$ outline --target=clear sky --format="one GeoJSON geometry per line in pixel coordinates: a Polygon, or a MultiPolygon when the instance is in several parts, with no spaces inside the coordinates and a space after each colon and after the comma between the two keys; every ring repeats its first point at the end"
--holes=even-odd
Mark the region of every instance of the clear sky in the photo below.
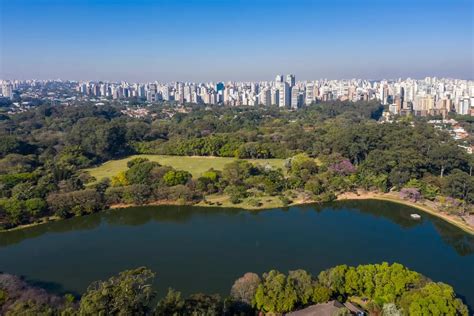
{"type": "Polygon", "coordinates": [[[373,79],[407,77],[441,76],[474,79],[474,0],[342,0],[308,1],[300,0],[214,0],[188,1],[168,0],[1,0],[0,78],[73,79],[147,81],[272,80],[277,73],[294,73],[298,80],[325,78],[362,78],[373,79]]]}

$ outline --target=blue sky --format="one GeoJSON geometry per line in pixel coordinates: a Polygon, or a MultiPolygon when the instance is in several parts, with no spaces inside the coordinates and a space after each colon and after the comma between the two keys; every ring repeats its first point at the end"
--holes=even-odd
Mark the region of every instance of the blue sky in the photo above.
{"type": "Polygon", "coordinates": [[[234,1],[216,0],[186,1],[134,0],[0,0],[0,78],[75,79],[144,81],[272,80],[277,73],[294,73],[300,80],[324,78],[338,79],[355,77],[372,79],[406,77],[443,76],[474,79],[474,0],[331,0],[320,1],[298,0],[248,0],[234,1]]]}

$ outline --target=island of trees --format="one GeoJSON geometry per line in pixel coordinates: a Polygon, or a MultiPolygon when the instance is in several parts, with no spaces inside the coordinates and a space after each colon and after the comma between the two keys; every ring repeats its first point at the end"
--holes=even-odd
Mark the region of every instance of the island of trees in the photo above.
{"type": "Polygon", "coordinates": [[[272,270],[260,276],[254,273],[247,273],[235,281],[230,290],[230,294],[224,298],[216,294],[212,295],[199,293],[185,297],[179,292],[171,288],[166,295],[158,299],[152,285],[155,273],[144,267],[124,271],[106,280],[92,283],[81,297],[76,297],[70,294],[60,296],[48,293],[43,289],[32,287],[18,277],[0,273],[0,313],[7,315],[188,315],[255,315],[259,313],[275,315],[279,315],[329,302],[337,307],[333,315],[351,315],[351,307],[355,306],[370,315],[394,316],[401,315],[468,315],[468,308],[456,295],[452,287],[446,284],[432,281],[420,274],[410,270],[400,264],[383,263],[356,266],[340,265],[321,272],[316,277],[304,270],[290,271],[286,274],[272,270]]]}
{"type": "Polygon", "coordinates": [[[51,219],[90,214],[117,204],[182,203],[209,205],[220,205],[224,196],[229,203],[238,206],[244,203],[259,208],[269,201],[277,201],[282,206],[301,201],[331,201],[342,193],[360,190],[383,192],[399,192],[403,198],[415,201],[422,199],[433,202],[439,211],[456,215],[460,220],[471,213],[474,196],[474,181],[472,175],[473,158],[447,133],[437,129],[418,118],[406,118],[384,124],[377,122],[383,107],[373,102],[331,102],[313,105],[294,112],[271,108],[249,108],[195,107],[184,113],[167,114],[166,108],[152,109],[153,115],[143,118],[134,118],[123,114],[118,107],[89,105],[55,106],[45,104],[23,113],[12,115],[0,113],[0,229],[7,229],[51,219]],[[199,175],[141,158],[131,159],[126,169],[103,179],[95,179],[85,170],[110,160],[123,158],[135,154],[153,154],[191,156],[236,157],[220,170],[213,168],[199,175]],[[285,160],[282,168],[250,163],[244,159],[258,159],[279,158],[285,160]]]}

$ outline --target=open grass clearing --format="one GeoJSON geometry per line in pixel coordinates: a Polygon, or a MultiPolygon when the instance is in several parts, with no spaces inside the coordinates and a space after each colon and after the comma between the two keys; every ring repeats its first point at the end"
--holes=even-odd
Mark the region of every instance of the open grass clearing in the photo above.
{"type": "MultiPolygon", "coordinates": [[[[106,177],[111,177],[116,175],[121,171],[127,170],[127,162],[135,158],[140,157],[149,159],[151,161],[155,161],[163,165],[170,166],[178,170],[184,170],[190,172],[193,176],[195,178],[199,177],[202,173],[212,168],[216,170],[223,170],[224,166],[229,163],[238,159],[235,158],[227,157],[186,156],[153,155],[148,155],[133,155],[123,159],[109,161],[97,167],[86,169],[87,172],[97,180],[100,180],[106,177]]],[[[284,159],[244,159],[254,164],[264,166],[269,165],[275,168],[284,168],[284,159]]]]}

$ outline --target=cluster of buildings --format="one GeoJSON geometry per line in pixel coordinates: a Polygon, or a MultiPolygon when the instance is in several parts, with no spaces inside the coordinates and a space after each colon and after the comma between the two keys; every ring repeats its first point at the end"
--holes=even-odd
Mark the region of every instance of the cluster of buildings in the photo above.
{"type": "Polygon", "coordinates": [[[77,89],[82,95],[99,97],[103,96],[115,99],[137,97],[145,99],[149,102],[172,101],[182,104],[188,103],[205,104],[219,104],[231,106],[245,105],[250,106],[267,106],[274,105],[287,108],[297,109],[314,102],[338,100],[360,101],[379,100],[382,104],[387,105],[390,112],[394,114],[435,115],[445,115],[449,112],[455,112],[464,115],[474,114],[474,81],[428,77],[422,80],[406,79],[374,81],[358,79],[344,80],[333,80],[297,81],[293,74],[277,75],[274,81],[248,82],[191,83],[187,82],[161,83],[156,82],[143,84],[137,83],[131,84],[127,83],[83,82],[78,83],[77,89]]]}
{"type": "MultiPolygon", "coordinates": [[[[360,101],[378,100],[386,106],[391,114],[438,115],[445,116],[449,111],[464,115],[474,115],[474,80],[466,80],[429,77],[422,80],[410,79],[387,80],[375,81],[359,79],[343,80],[332,80],[296,81],[294,74],[277,75],[273,81],[200,83],[184,82],[163,83],[155,82],[145,83],[77,81],[53,81],[66,84],[75,92],[77,97],[83,99],[103,99],[124,100],[135,97],[151,103],[158,102],[172,102],[180,105],[187,104],[215,104],[230,106],[267,106],[274,105],[285,108],[297,109],[315,102],[339,100],[360,101]]],[[[25,91],[32,87],[43,86],[52,81],[5,81],[0,81],[1,95],[6,98],[13,98],[15,90],[25,91]]]]}

